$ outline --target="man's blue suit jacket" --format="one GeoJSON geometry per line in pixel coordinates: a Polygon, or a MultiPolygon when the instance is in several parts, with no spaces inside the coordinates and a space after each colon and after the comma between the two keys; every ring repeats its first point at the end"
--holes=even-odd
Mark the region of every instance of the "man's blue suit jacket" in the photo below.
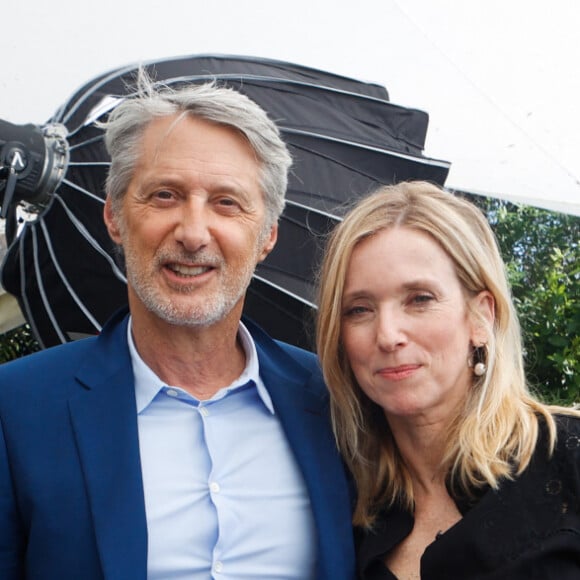
{"type": "MultiPolygon", "coordinates": [[[[0,366],[0,579],[5,580],[146,580],[147,530],[140,463],[134,383],[126,336],[128,319],[124,311],[114,316],[100,335],[44,351],[0,366]]],[[[329,426],[327,395],[313,354],[273,340],[256,327],[248,325],[256,343],[261,374],[307,484],[317,529],[318,552],[317,579],[350,580],[354,577],[354,556],[348,483],[329,426]]]]}

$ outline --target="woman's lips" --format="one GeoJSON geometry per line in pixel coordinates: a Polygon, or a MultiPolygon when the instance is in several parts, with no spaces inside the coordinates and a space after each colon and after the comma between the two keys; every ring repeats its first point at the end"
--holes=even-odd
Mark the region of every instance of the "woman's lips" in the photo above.
{"type": "Polygon", "coordinates": [[[386,379],[396,381],[405,379],[409,377],[415,373],[419,369],[421,365],[417,364],[413,364],[409,365],[402,365],[395,367],[388,367],[380,369],[377,374],[386,379]]]}

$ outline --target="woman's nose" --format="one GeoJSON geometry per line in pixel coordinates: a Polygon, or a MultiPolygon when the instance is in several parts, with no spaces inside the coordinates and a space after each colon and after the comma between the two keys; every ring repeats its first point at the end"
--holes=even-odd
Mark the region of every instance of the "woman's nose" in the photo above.
{"type": "Polygon", "coordinates": [[[392,308],[387,311],[381,311],[379,315],[377,337],[378,346],[385,351],[392,351],[401,346],[407,344],[407,335],[404,326],[404,317],[401,313],[395,312],[392,308]]]}

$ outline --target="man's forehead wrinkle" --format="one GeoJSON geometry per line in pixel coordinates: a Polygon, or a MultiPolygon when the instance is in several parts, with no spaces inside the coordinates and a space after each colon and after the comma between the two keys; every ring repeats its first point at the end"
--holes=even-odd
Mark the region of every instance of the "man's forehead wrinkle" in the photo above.
{"type": "MultiPolygon", "coordinates": [[[[182,113],[173,120],[159,137],[153,140],[150,134],[146,136],[150,139],[146,139],[143,148],[143,153],[147,154],[147,142],[149,144],[153,162],[157,162],[164,149],[165,144],[180,124],[185,120],[200,121],[216,127],[221,127],[230,130],[242,139],[248,146],[248,151],[259,168],[261,163],[249,141],[243,133],[231,127],[186,114],[182,113]]],[[[224,166],[235,166],[227,161],[229,160],[222,157],[218,159],[202,159],[196,158],[197,162],[209,165],[213,163],[224,166]]],[[[161,117],[153,120],[151,124],[145,129],[146,133],[156,121],[161,122],[165,119],[161,117]]],[[[197,130],[193,128],[191,130],[194,134],[197,130]]]]}
{"type": "MultiPolygon", "coordinates": [[[[229,130],[243,140],[249,146],[249,150],[261,173],[263,161],[258,154],[247,135],[240,129],[234,126],[229,125],[225,123],[221,123],[198,116],[191,111],[183,111],[178,114],[174,115],[174,118],[165,131],[155,143],[153,153],[153,161],[156,161],[165,142],[178,125],[188,120],[197,121],[229,130]]],[[[153,123],[162,121],[166,118],[170,118],[171,116],[165,117],[157,117],[153,119],[145,130],[146,131],[153,123]]]]}
{"type": "Polygon", "coordinates": [[[199,159],[193,155],[178,160],[173,157],[161,165],[155,164],[141,163],[145,178],[151,182],[159,183],[182,182],[188,180],[194,173],[198,181],[205,181],[210,178],[220,181],[225,187],[229,184],[240,186],[251,176],[244,172],[237,164],[224,159],[199,159]],[[197,166],[193,167],[192,161],[197,166]]]}
{"type": "MultiPolygon", "coordinates": [[[[176,116],[166,129],[159,139],[156,140],[153,146],[153,153],[152,158],[153,162],[157,162],[159,156],[162,150],[162,146],[164,145],[168,138],[173,132],[177,126],[179,124],[188,117],[185,112],[183,112],[176,116]]],[[[161,121],[165,118],[159,117],[152,121],[149,125],[146,130],[156,121],[161,121]]]]}

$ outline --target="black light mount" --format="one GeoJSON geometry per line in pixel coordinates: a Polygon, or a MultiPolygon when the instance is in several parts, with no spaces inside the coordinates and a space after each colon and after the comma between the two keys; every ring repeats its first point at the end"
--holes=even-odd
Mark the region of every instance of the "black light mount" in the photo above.
{"type": "Polygon", "coordinates": [[[20,204],[25,204],[28,211],[39,213],[48,203],[52,195],[64,177],[69,159],[69,152],[67,140],[67,130],[65,126],[57,123],[40,126],[32,124],[17,125],[0,119],[0,218],[6,218],[10,208],[20,204]]]}

